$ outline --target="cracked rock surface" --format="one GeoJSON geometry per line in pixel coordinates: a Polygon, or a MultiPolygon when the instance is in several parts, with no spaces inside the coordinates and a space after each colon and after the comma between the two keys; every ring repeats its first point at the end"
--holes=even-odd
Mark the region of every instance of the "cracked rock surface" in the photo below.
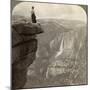
{"type": "Polygon", "coordinates": [[[36,35],[41,33],[43,32],[41,27],[40,24],[35,24],[28,22],[28,23],[25,21],[15,21],[17,22],[13,22],[12,25],[12,88],[15,89],[23,88],[23,87],[25,84],[27,80],[27,71],[28,67],[32,64],[36,57],[37,46],[38,42],[36,38],[36,35]]]}

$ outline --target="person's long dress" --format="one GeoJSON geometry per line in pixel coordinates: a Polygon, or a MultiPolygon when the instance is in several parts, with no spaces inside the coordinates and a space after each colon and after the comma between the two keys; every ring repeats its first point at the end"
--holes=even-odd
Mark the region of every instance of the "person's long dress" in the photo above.
{"type": "Polygon", "coordinates": [[[34,12],[35,11],[31,11],[31,15],[32,23],[36,23],[37,21],[36,20],[36,16],[34,12]]]}

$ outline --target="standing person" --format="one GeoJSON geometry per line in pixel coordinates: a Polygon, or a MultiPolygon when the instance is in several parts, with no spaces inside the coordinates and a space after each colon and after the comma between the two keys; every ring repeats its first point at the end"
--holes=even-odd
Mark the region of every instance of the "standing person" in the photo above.
{"type": "Polygon", "coordinates": [[[36,17],[34,9],[34,5],[33,7],[32,5],[31,16],[32,23],[36,23],[37,21],[36,22],[36,17]]]}

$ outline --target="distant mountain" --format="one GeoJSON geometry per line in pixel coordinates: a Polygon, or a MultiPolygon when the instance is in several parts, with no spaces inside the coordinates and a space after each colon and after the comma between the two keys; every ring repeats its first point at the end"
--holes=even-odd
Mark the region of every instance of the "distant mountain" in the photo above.
{"type": "Polygon", "coordinates": [[[15,23],[25,23],[26,22],[31,23],[31,19],[28,17],[21,16],[17,15],[13,15],[11,19],[12,24],[15,23]]]}
{"type": "Polygon", "coordinates": [[[87,38],[86,38],[87,36],[86,23],[79,21],[56,19],[40,19],[39,18],[38,23],[40,23],[42,28],[44,31],[45,32],[37,36],[38,42],[38,47],[36,55],[36,59],[34,63],[30,66],[28,74],[28,79],[29,77],[27,84],[27,88],[29,83],[33,86],[38,85],[39,86],[41,87],[42,84],[47,85],[59,85],[64,85],[61,83],[67,83],[68,85],[72,85],[72,84],[76,85],[77,83],[80,84],[85,84],[86,82],[86,62],[87,38]],[[36,84],[34,81],[35,81],[38,80],[42,82],[43,83],[39,83],[38,81],[37,85],[36,84]],[[31,78],[30,80],[31,77],[33,80],[32,82],[31,78]],[[79,80],[78,78],[79,76],[79,80]],[[68,83],[67,81],[68,79],[68,83]],[[52,83],[53,80],[53,84],[52,83]],[[33,73],[30,73],[31,72],[33,73]],[[44,83],[45,82],[47,83],[44,83]]]}

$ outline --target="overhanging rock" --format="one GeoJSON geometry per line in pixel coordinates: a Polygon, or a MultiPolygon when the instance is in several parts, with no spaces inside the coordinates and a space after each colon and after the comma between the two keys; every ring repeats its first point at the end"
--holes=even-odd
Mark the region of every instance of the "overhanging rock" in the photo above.
{"type": "Polygon", "coordinates": [[[12,23],[12,88],[17,89],[15,88],[19,89],[17,88],[23,88],[23,86],[24,86],[26,82],[27,72],[28,67],[32,64],[35,59],[36,55],[38,40],[37,42],[36,35],[42,33],[43,33],[43,31],[40,25],[41,24],[36,23],[36,24],[31,23],[24,21],[26,22],[16,22],[12,23]]]}

